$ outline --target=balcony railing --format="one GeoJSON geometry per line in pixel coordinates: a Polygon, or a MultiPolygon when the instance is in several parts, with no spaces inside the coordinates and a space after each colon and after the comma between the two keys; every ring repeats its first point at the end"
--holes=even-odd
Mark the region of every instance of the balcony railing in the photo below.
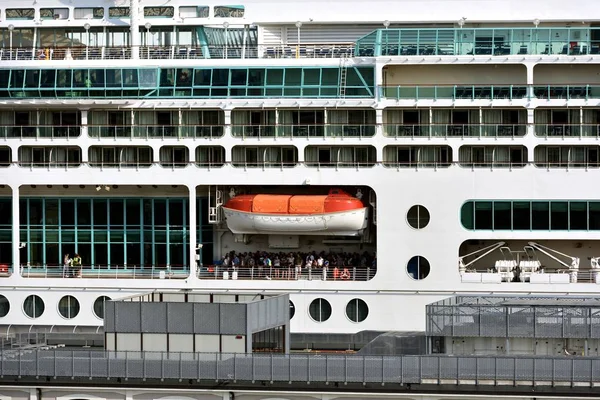
{"type": "Polygon", "coordinates": [[[223,136],[225,128],[221,125],[145,125],[123,126],[116,126],[90,125],[88,128],[88,133],[90,137],[99,138],[111,138],[116,139],[121,138],[142,139],[159,138],[163,139],[174,138],[218,138],[223,136]]]}
{"type": "Polygon", "coordinates": [[[519,124],[470,124],[466,125],[458,124],[384,124],[384,135],[388,137],[397,138],[401,137],[404,138],[431,138],[435,137],[448,138],[469,138],[473,137],[484,138],[508,138],[523,137],[527,132],[527,125],[519,124]]]}
{"type": "Polygon", "coordinates": [[[436,99],[466,100],[489,99],[506,99],[511,100],[524,99],[528,97],[528,88],[524,85],[491,85],[487,86],[477,85],[452,86],[446,85],[440,85],[436,86],[380,86],[380,92],[382,97],[390,99],[403,100],[436,99]]]}
{"type": "Polygon", "coordinates": [[[579,137],[600,138],[600,125],[596,124],[535,124],[535,135],[539,137],[552,138],[566,138],[579,137]]]}
{"type": "Polygon", "coordinates": [[[232,125],[232,134],[234,137],[249,138],[276,138],[280,137],[295,138],[323,138],[328,137],[351,138],[364,138],[374,136],[376,128],[374,124],[295,124],[293,125],[232,125]]]}
{"type": "Polygon", "coordinates": [[[299,268],[283,267],[279,268],[271,267],[231,268],[212,265],[199,267],[198,274],[198,278],[210,280],[281,280],[285,281],[306,280],[341,281],[367,281],[373,278],[376,273],[376,269],[369,267],[362,268],[358,267],[299,268]]]}
{"type": "MultiPolygon", "coordinates": [[[[311,44],[304,44],[259,45],[237,46],[213,45],[203,46],[183,45],[161,46],[139,46],[139,59],[188,59],[193,60],[209,58],[214,59],[232,59],[281,58],[349,58],[354,56],[354,43],[337,43],[329,44],[325,43],[311,44]]],[[[42,61],[47,60],[104,60],[127,59],[132,59],[133,48],[129,46],[87,46],[65,47],[44,47],[40,48],[24,47],[7,47],[0,48],[0,60],[4,61],[15,60],[21,61],[34,60],[42,61]]]]}
{"type": "Polygon", "coordinates": [[[568,100],[600,98],[600,85],[535,85],[531,86],[525,85],[490,85],[486,86],[478,85],[438,85],[408,86],[399,85],[397,86],[380,86],[380,93],[383,98],[400,100],[439,99],[464,100],[477,100],[481,99],[494,100],[514,100],[535,98],[540,99],[564,99],[568,100]]]}
{"type": "Polygon", "coordinates": [[[539,99],[564,99],[568,100],[575,99],[581,99],[600,98],[600,86],[594,85],[534,85],[533,90],[533,96],[539,99]]]}
{"type": "Polygon", "coordinates": [[[32,126],[14,125],[0,125],[0,138],[18,138],[22,139],[35,138],[49,138],[53,139],[74,138],[80,136],[80,126],[70,125],[72,126],[58,125],[36,125],[32,126]]]}
{"type": "MultiPolygon", "coordinates": [[[[281,170],[302,167],[321,169],[331,169],[335,170],[352,168],[357,170],[378,167],[391,168],[399,170],[412,169],[416,170],[425,169],[444,169],[460,167],[474,170],[487,169],[504,169],[532,167],[541,167],[551,169],[561,168],[566,169],[593,169],[600,168],[600,162],[585,159],[565,161],[559,159],[555,160],[515,161],[491,161],[465,160],[455,161],[435,160],[395,161],[391,159],[384,159],[384,161],[355,161],[323,162],[308,160],[304,162],[296,161],[262,162],[246,162],[242,161],[226,162],[218,160],[211,161],[177,162],[177,169],[198,167],[202,169],[211,168],[224,168],[229,167],[251,169],[260,168],[265,170],[274,169],[281,170]]],[[[147,170],[154,167],[171,168],[172,164],[166,165],[166,161],[160,162],[147,161],[95,162],[33,162],[29,163],[11,162],[0,162],[0,167],[7,168],[14,166],[21,167],[21,171],[26,168],[30,169],[39,168],[56,169],[60,168],[65,170],[78,167],[105,168],[129,170],[147,170]]]]}
{"type": "Polygon", "coordinates": [[[148,266],[144,267],[140,266],[114,265],[111,266],[103,265],[75,267],[66,267],[62,265],[51,265],[41,266],[21,265],[21,275],[26,278],[73,278],[96,279],[184,279],[188,277],[190,272],[188,266],[180,265],[148,266]]]}

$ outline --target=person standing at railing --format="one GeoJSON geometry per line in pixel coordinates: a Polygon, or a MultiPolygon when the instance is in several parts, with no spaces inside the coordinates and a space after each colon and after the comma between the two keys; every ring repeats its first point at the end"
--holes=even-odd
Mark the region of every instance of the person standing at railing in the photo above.
{"type": "Polygon", "coordinates": [[[71,267],[72,259],[71,259],[69,254],[67,252],[64,257],[63,264],[63,278],[70,277],[71,273],[71,267]]]}
{"type": "Polygon", "coordinates": [[[73,277],[81,277],[81,273],[82,261],[80,256],[76,253],[73,258],[72,261],[73,273],[73,277]]]}

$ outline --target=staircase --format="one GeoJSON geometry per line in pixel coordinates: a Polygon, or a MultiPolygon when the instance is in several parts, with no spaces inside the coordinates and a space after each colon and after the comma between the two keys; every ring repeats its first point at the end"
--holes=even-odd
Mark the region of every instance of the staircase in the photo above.
{"type": "Polygon", "coordinates": [[[340,69],[338,87],[338,94],[339,98],[345,98],[346,92],[347,70],[348,69],[347,64],[347,59],[343,57],[340,61],[340,69]]]}
{"type": "Polygon", "coordinates": [[[222,221],[221,214],[221,207],[223,203],[223,195],[221,191],[218,186],[209,186],[208,197],[208,218],[209,224],[218,224],[222,221]]]}

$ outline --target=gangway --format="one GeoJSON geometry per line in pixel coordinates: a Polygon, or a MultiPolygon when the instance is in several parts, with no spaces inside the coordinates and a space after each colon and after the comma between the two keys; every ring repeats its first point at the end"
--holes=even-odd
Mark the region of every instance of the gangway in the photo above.
{"type": "Polygon", "coordinates": [[[579,267],[580,259],[576,257],[573,257],[543,245],[533,242],[528,242],[528,245],[524,249],[529,259],[520,261],[519,265],[520,273],[520,279],[522,282],[529,281],[534,274],[543,273],[541,263],[534,251],[539,251],[568,269],[570,283],[576,283],[579,267]],[[557,257],[561,256],[570,260],[570,264],[557,257]]]}

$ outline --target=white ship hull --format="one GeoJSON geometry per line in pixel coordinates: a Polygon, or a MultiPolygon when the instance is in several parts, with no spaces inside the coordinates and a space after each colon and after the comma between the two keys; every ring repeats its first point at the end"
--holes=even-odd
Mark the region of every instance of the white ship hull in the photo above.
{"type": "Polygon", "coordinates": [[[340,236],[358,236],[367,227],[368,207],[360,209],[330,213],[303,215],[262,214],[239,211],[228,208],[223,208],[226,218],[228,228],[235,234],[280,234],[311,235],[318,234],[340,236]]]}
{"type": "Polygon", "coordinates": [[[106,0],[97,16],[98,0],[41,0],[25,6],[20,0],[4,0],[0,6],[4,36],[0,70],[28,70],[0,78],[0,156],[0,196],[13,199],[0,214],[13,216],[0,227],[0,291],[0,332],[101,330],[103,322],[93,309],[100,297],[118,298],[157,290],[201,290],[215,294],[239,291],[290,293],[295,309],[290,331],[313,333],[353,333],[365,330],[425,330],[425,305],[460,293],[544,293],[598,294],[599,281],[588,260],[600,256],[600,229],[581,213],[592,212],[600,196],[600,185],[592,184],[599,172],[600,76],[600,38],[594,1],[488,0],[475,13],[456,12],[473,8],[470,0],[383,1],[349,7],[341,2],[290,1],[280,8],[265,0],[246,0],[244,18],[216,16],[213,5],[207,18],[185,1],[144,0],[143,8],[173,8],[173,19],[140,11],[120,17],[125,1],[106,0]],[[267,235],[299,235],[298,252],[377,253],[377,270],[362,281],[322,279],[318,273],[267,280],[258,275],[239,274],[239,279],[224,279],[222,274],[200,275],[227,252],[270,252],[267,235]],[[314,188],[363,187],[368,208],[321,215],[265,215],[224,209],[228,230],[216,218],[229,190],[260,194],[265,185],[285,193],[312,194],[314,188]],[[501,241],[520,253],[533,240],[581,260],[577,282],[566,281],[564,266],[545,258],[546,274],[513,283],[490,271],[498,259],[494,253],[459,272],[456,258],[501,241]],[[517,212],[533,215],[534,207],[527,202],[556,202],[544,229],[518,227],[518,215],[503,227],[490,225],[504,217],[509,200],[517,212]],[[90,202],[105,199],[142,199],[134,231],[112,214],[129,206],[99,209],[97,221],[90,202]],[[188,209],[171,219],[145,216],[145,204],[172,197],[188,200],[188,209]],[[196,43],[201,26],[223,29],[215,38],[227,37],[223,23],[231,24],[229,43],[254,43],[243,50],[196,43]],[[375,36],[368,54],[355,53],[355,40],[378,29],[417,25],[425,31],[375,36]],[[66,251],[79,251],[88,270],[78,278],[64,278],[61,260],[66,251]],[[498,208],[476,209],[470,215],[488,226],[465,228],[460,212],[467,201],[497,201],[498,208]],[[19,201],[85,199],[87,215],[70,203],[34,210],[19,201]],[[105,68],[119,70],[93,82],[75,81],[80,72],[36,73],[45,69],[92,71],[105,68]],[[120,72],[138,68],[141,76],[138,97],[123,95],[129,84],[120,72]],[[357,299],[365,301],[369,315],[358,323],[347,316],[348,304],[357,299]],[[314,300],[331,304],[331,317],[319,322],[308,313],[314,300]],[[78,314],[66,319],[57,305],[67,295],[79,302],[78,314]],[[369,96],[356,95],[365,91],[356,68],[372,68],[369,96]],[[26,316],[24,303],[31,294],[39,296],[38,317],[26,316]],[[219,68],[210,91],[200,71],[219,68]],[[215,85],[225,69],[231,69],[230,89],[215,85]],[[415,205],[427,210],[427,219],[408,214],[415,205]],[[268,76],[263,89],[254,89],[252,78],[268,76]],[[198,70],[189,83],[179,77],[185,69],[198,70]],[[187,228],[167,236],[164,227],[178,224],[187,228]],[[411,260],[417,256],[428,261],[427,269],[411,260]],[[59,50],[72,44],[72,60],[59,50]],[[177,252],[186,256],[168,261],[165,255],[177,252]],[[256,27],[256,38],[250,39],[247,27],[256,27]],[[360,242],[340,237],[362,234],[360,242]],[[238,242],[238,234],[249,234],[248,241],[238,242]],[[337,91],[336,82],[353,82],[337,91]],[[147,87],[159,88],[144,98],[147,87]],[[65,120],[60,112],[77,113],[65,120]],[[223,197],[210,197],[218,187],[223,197]],[[284,78],[279,69],[293,69],[284,78]],[[65,127],[78,135],[65,136],[65,127]],[[585,222],[567,227],[569,220],[585,222]],[[105,87],[106,97],[97,96],[105,87]]]}

